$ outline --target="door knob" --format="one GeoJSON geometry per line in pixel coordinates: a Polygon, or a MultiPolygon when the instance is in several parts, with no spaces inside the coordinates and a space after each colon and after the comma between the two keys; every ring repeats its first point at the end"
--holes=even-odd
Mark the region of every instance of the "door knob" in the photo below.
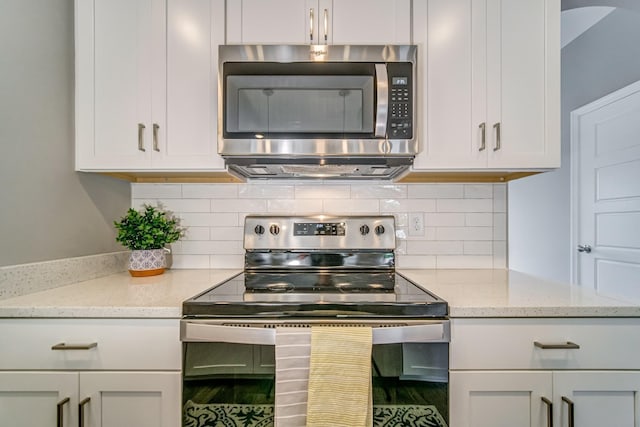
{"type": "Polygon", "coordinates": [[[577,249],[578,249],[579,252],[591,253],[592,249],[590,245],[578,245],[577,249]]]}

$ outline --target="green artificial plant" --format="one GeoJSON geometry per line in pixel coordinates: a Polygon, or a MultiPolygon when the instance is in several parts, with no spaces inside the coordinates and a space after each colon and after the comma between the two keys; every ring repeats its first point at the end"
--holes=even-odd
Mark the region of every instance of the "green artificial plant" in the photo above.
{"type": "Polygon", "coordinates": [[[171,213],[166,211],[160,206],[156,207],[147,204],[146,203],[140,211],[130,208],[125,216],[118,221],[114,221],[115,228],[119,231],[115,240],[131,250],[141,250],[160,249],[171,243],[176,241],[184,235],[184,230],[179,223],[179,219],[175,218],[171,213]]]}

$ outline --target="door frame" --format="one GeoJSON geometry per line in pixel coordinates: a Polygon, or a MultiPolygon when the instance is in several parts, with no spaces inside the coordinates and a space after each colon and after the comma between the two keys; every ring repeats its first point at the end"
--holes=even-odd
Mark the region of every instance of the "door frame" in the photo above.
{"type": "Polygon", "coordinates": [[[570,282],[574,284],[579,284],[579,268],[577,246],[579,244],[580,216],[579,208],[580,198],[579,190],[580,166],[580,140],[579,136],[580,126],[580,118],[585,115],[626,97],[636,92],[640,91],[640,80],[639,80],[574,110],[570,112],[570,205],[570,222],[571,226],[570,233],[570,282]]]}

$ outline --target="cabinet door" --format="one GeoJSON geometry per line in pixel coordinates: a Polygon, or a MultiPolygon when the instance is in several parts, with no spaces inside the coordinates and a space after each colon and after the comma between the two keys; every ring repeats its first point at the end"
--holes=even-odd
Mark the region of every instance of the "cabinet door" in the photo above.
{"type": "Polygon", "coordinates": [[[418,45],[418,116],[419,136],[421,150],[415,161],[414,169],[440,169],[485,168],[487,160],[486,129],[486,76],[485,9],[480,2],[472,0],[413,0],[413,42],[418,45]],[[483,147],[483,131],[485,143],[483,147]]]}
{"type": "Polygon", "coordinates": [[[320,33],[320,42],[325,44],[324,37],[326,26],[327,39],[326,43],[333,44],[411,44],[411,0],[319,0],[319,19],[318,26],[320,33]]]}
{"type": "Polygon", "coordinates": [[[57,413],[58,404],[62,415],[62,427],[77,426],[78,378],[78,373],[50,372],[0,372],[0,425],[15,427],[59,427],[57,413]]]}
{"type": "MultiPolygon", "coordinates": [[[[217,152],[217,107],[218,89],[217,80],[218,46],[224,43],[224,18],[225,4],[224,0],[167,0],[167,72],[166,101],[166,126],[155,129],[158,142],[154,148],[152,161],[153,169],[224,170],[224,162],[217,152]]],[[[154,100],[157,111],[163,108],[162,99],[158,96],[154,100]]],[[[159,121],[154,118],[154,125],[159,125],[159,121]]]]}
{"type": "Polygon", "coordinates": [[[637,410],[640,406],[640,372],[572,371],[570,372],[554,372],[553,377],[555,416],[554,425],[564,427],[569,426],[569,403],[562,400],[563,397],[568,399],[574,404],[574,425],[582,427],[621,426],[640,426],[640,415],[637,410]]]}
{"type": "Polygon", "coordinates": [[[181,410],[180,403],[181,377],[179,372],[82,372],[80,376],[80,400],[90,399],[84,406],[84,424],[91,427],[120,427],[125,426],[148,427],[178,427],[181,423],[181,410]]]}
{"type": "Polygon", "coordinates": [[[541,398],[552,399],[552,373],[543,371],[538,372],[522,371],[517,372],[491,371],[475,372],[471,371],[461,372],[451,371],[450,376],[450,425],[457,427],[522,427],[545,426],[548,408],[541,398]]]}
{"type": "Polygon", "coordinates": [[[487,0],[487,99],[488,111],[487,122],[489,139],[489,168],[523,168],[556,167],[560,165],[560,94],[559,90],[560,70],[559,20],[560,14],[559,0],[530,0],[514,2],[497,0],[487,0]]]}
{"type": "Polygon", "coordinates": [[[227,43],[246,44],[318,44],[317,36],[312,34],[317,33],[318,0],[238,0],[227,3],[227,43]]]}
{"type": "Polygon", "coordinates": [[[102,0],[84,1],[76,0],[76,77],[76,131],[77,169],[132,169],[149,167],[152,149],[153,114],[159,114],[156,123],[163,120],[162,111],[153,111],[154,97],[160,97],[159,104],[163,103],[164,91],[164,35],[165,3],[160,0],[102,0]]]}

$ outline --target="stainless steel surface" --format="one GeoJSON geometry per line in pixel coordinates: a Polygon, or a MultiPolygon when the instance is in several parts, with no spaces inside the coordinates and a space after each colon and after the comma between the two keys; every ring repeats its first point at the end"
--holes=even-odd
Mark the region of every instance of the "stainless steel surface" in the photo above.
{"type": "MultiPolygon", "coordinates": [[[[375,114],[376,126],[371,139],[362,137],[331,137],[321,136],[310,138],[284,135],[276,138],[264,137],[248,137],[226,138],[224,132],[225,96],[218,96],[218,151],[224,158],[230,172],[241,178],[285,178],[396,179],[407,173],[419,148],[415,132],[411,138],[401,136],[397,139],[389,138],[387,124],[381,124],[384,115],[388,115],[388,107],[381,104],[375,114]]],[[[414,81],[417,52],[417,47],[412,45],[352,45],[224,45],[219,48],[219,92],[224,94],[224,64],[228,62],[240,63],[245,62],[304,63],[334,62],[339,63],[359,62],[375,64],[379,75],[385,63],[402,62],[412,63],[414,81]]],[[[389,85],[379,85],[378,102],[384,101],[384,90],[389,85]]],[[[412,106],[410,119],[415,128],[417,108],[412,106]]],[[[415,106],[416,86],[414,82],[410,94],[415,106]]],[[[310,9],[310,22],[314,20],[314,10],[310,9]]]]}
{"type": "Polygon", "coordinates": [[[98,344],[95,342],[91,343],[85,344],[71,344],[71,345],[64,343],[60,343],[55,345],[51,347],[51,350],[89,350],[97,347],[98,344]]]}
{"type": "Polygon", "coordinates": [[[289,269],[294,268],[298,270],[316,269],[331,270],[348,268],[373,270],[380,269],[392,269],[395,265],[395,257],[388,251],[365,252],[343,251],[332,251],[328,253],[322,251],[314,250],[307,256],[301,256],[300,251],[269,251],[249,252],[245,254],[245,270],[258,271],[262,269],[289,269]]]}
{"type": "Polygon", "coordinates": [[[348,327],[348,326],[373,327],[372,336],[373,344],[416,343],[450,343],[450,320],[392,320],[388,321],[374,320],[351,320],[338,321],[331,319],[301,320],[288,320],[284,322],[264,320],[243,320],[239,323],[237,319],[201,320],[183,319],[181,323],[181,342],[223,342],[245,344],[275,345],[275,327],[286,327],[303,328],[317,326],[348,327]]]}
{"type": "Polygon", "coordinates": [[[395,224],[395,216],[350,216],[346,217],[322,215],[314,216],[270,216],[250,215],[245,218],[244,235],[244,249],[249,250],[348,250],[366,249],[371,250],[396,249],[395,224]],[[344,235],[294,236],[295,224],[333,224],[341,224],[344,230],[344,235]],[[256,227],[262,227],[267,230],[274,225],[278,226],[281,231],[276,235],[270,233],[256,234],[256,227]],[[384,232],[380,234],[372,232],[362,235],[360,229],[366,225],[371,231],[380,226],[384,227],[384,232]]]}
{"type": "Polygon", "coordinates": [[[64,425],[64,413],[63,409],[65,404],[69,403],[70,399],[69,397],[63,399],[57,403],[57,427],[63,427],[64,425]]]}
{"type": "Polygon", "coordinates": [[[589,245],[578,245],[577,249],[578,249],[579,252],[590,253],[591,253],[592,249],[593,248],[589,245]]]}
{"type": "Polygon", "coordinates": [[[138,123],[138,150],[144,152],[146,151],[144,147],[144,133],[145,125],[141,123],[138,123]]]}
{"type": "Polygon", "coordinates": [[[479,125],[479,126],[481,133],[481,144],[479,150],[480,151],[484,151],[486,148],[486,126],[485,122],[484,122],[479,125]]]}
{"type": "Polygon", "coordinates": [[[324,35],[323,40],[324,38],[324,43],[327,44],[328,40],[328,11],[325,7],[323,15],[324,23],[324,35]]]}
{"type": "Polygon", "coordinates": [[[541,398],[542,402],[546,405],[547,410],[546,413],[547,427],[553,427],[553,405],[551,401],[547,398],[543,396],[541,398]]]}
{"type": "Polygon", "coordinates": [[[310,8],[309,17],[309,40],[312,44],[313,41],[314,23],[314,8],[310,8]]]}
{"type": "Polygon", "coordinates": [[[541,349],[578,349],[581,347],[577,344],[569,341],[565,343],[555,344],[549,344],[541,343],[535,340],[534,345],[534,346],[541,349]]]}
{"type": "Polygon", "coordinates": [[[387,125],[389,101],[388,92],[389,92],[388,83],[388,76],[386,66],[383,64],[375,64],[376,74],[376,82],[377,104],[376,112],[375,133],[376,137],[384,138],[387,131],[387,125]]]}
{"type": "Polygon", "coordinates": [[[85,406],[91,401],[90,397],[88,397],[80,401],[78,406],[79,412],[79,427],[84,427],[85,423],[85,406]]]}
{"type": "Polygon", "coordinates": [[[497,151],[497,150],[501,149],[501,124],[498,122],[493,125],[493,126],[495,133],[495,145],[493,149],[493,151],[497,151]]]}
{"type": "Polygon", "coordinates": [[[568,427],[573,427],[575,426],[574,421],[574,402],[568,398],[564,396],[561,397],[561,398],[563,402],[567,403],[568,407],[567,418],[567,423],[568,427]]]}
{"type": "Polygon", "coordinates": [[[159,146],[158,137],[159,125],[155,123],[153,125],[153,147],[154,151],[158,152],[160,151],[159,146]]]}

